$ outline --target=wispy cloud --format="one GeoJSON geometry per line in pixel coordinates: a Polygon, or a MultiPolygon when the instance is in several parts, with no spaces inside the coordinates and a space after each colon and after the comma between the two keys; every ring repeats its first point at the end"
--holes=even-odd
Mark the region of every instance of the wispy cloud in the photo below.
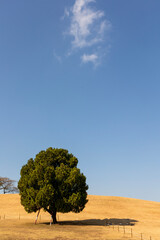
{"type": "Polygon", "coordinates": [[[77,47],[81,48],[83,47],[90,46],[100,41],[101,41],[101,36],[97,35],[95,32],[95,26],[92,24],[96,22],[96,21],[104,16],[104,13],[101,11],[96,11],[91,9],[88,5],[89,2],[93,2],[93,0],[76,0],[76,1],[72,9],[72,14],[73,14],[71,22],[70,31],[70,35],[72,35],[74,39],[72,42],[73,47],[77,47]]]}
{"type": "Polygon", "coordinates": [[[89,54],[83,54],[83,56],[81,58],[83,63],[86,63],[91,62],[95,64],[97,62],[98,56],[96,54],[92,54],[88,55],[89,54]]]}
{"type": "Polygon", "coordinates": [[[58,55],[57,55],[55,51],[53,51],[53,55],[56,60],[60,63],[62,62],[62,57],[58,55]]]}
{"type": "Polygon", "coordinates": [[[66,8],[65,7],[64,14],[61,18],[61,20],[64,20],[65,17],[69,17],[70,13],[70,11],[66,8]]]}
{"type": "MultiPolygon", "coordinates": [[[[90,51],[93,46],[98,49],[99,46],[105,42],[105,32],[111,28],[111,23],[107,20],[105,18],[105,13],[101,10],[96,10],[95,8],[91,7],[91,3],[95,3],[97,1],[93,0],[75,0],[75,2],[73,6],[69,9],[65,9],[65,16],[70,18],[70,25],[67,33],[72,37],[71,44],[71,48],[70,53],[74,51],[76,49],[83,50],[85,47],[85,52],[89,47],[90,51]]],[[[94,64],[98,61],[99,55],[93,53],[89,54],[86,53],[81,56],[82,63],[86,63],[91,62],[94,64]]]]}

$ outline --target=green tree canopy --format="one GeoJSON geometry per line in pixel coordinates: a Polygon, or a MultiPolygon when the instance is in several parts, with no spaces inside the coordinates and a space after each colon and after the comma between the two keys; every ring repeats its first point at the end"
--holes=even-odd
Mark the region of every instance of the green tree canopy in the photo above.
{"type": "Polygon", "coordinates": [[[42,151],[38,153],[34,159],[29,159],[26,165],[23,166],[21,170],[21,175],[20,179],[18,183],[18,187],[20,192],[21,199],[21,203],[25,209],[28,213],[35,212],[43,208],[46,211],[50,213],[53,219],[53,223],[56,223],[56,213],[59,212],[66,213],[71,211],[77,213],[83,210],[87,201],[87,192],[88,187],[86,184],[86,177],[80,171],[77,167],[78,159],[71,154],[65,149],[48,148],[46,151],[42,151]]]}

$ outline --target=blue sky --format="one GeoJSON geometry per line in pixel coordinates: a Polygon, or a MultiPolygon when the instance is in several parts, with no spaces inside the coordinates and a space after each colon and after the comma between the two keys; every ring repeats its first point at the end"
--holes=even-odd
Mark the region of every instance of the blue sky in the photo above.
{"type": "Polygon", "coordinates": [[[89,187],[88,194],[130,197],[156,201],[160,200],[159,182],[160,156],[160,69],[159,65],[160,51],[159,45],[160,41],[159,14],[160,4],[159,0],[136,0],[132,1],[124,0],[99,0],[95,1],[85,0],[63,0],[57,1],[27,0],[0,0],[0,121],[0,176],[8,177],[18,181],[21,167],[26,163],[29,158],[34,157],[40,151],[50,147],[67,149],[79,159],[79,167],[86,176],[89,187]]]}

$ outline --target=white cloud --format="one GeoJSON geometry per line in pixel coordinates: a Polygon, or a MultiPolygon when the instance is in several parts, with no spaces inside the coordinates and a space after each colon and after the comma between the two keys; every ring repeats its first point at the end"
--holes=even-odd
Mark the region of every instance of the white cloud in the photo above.
{"type": "Polygon", "coordinates": [[[111,24],[105,17],[104,11],[98,10],[97,10],[91,6],[91,3],[95,3],[97,1],[95,0],[75,0],[74,4],[71,8],[65,9],[65,16],[69,18],[70,22],[69,29],[67,30],[67,34],[68,34],[72,37],[71,44],[71,49],[70,49],[68,54],[66,55],[70,56],[75,50],[79,50],[82,52],[85,47],[85,54],[82,53],[81,59],[83,63],[86,63],[91,62],[95,65],[97,64],[102,57],[102,50],[101,52],[98,50],[104,46],[104,49],[106,49],[106,36],[105,32],[111,29],[111,24]],[[90,53],[90,54],[87,53],[87,49],[89,49],[90,53]],[[96,52],[97,54],[94,53],[96,52]]]}
{"type": "Polygon", "coordinates": [[[91,8],[88,4],[92,2],[96,2],[93,0],[76,0],[74,5],[71,9],[71,15],[72,13],[71,22],[69,33],[73,38],[72,45],[73,48],[81,48],[94,45],[95,44],[102,41],[102,34],[103,34],[108,23],[107,22],[102,20],[102,17],[104,17],[104,12],[102,11],[98,11],[91,8]],[[100,29],[99,33],[96,29],[100,29]]]}
{"type": "Polygon", "coordinates": [[[86,63],[91,62],[95,64],[97,63],[98,57],[96,54],[92,54],[88,55],[89,54],[83,54],[83,56],[81,58],[83,63],[86,63]]]}

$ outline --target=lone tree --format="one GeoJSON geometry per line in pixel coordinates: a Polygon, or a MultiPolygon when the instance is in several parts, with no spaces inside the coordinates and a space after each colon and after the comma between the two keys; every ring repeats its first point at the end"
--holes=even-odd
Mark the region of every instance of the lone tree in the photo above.
{"type": "Polygon", "coordinates": [[[6,177],[0,177],[0,190],[3,190],[4,195],[6,193],[11,193],[18,192],[18,188],[14,186],[14,183],[17,182],[6,177]]]}
{"type": "Polygon", "coordinates": [[[21,170],[21,177],[18,183],[18,187],[20,192],[21,198],[21,203],[25,209],[29,213],[39,211],[43,208],[46,211],[51,214],[54,224],[57,223],[56,217],[56,213],[59,212],[66,213],[71,211],[77,213],[83,210],[87,201],[87,192],[88,187],[86,184],[86,177],[80,171],[77,167],[78,159],[71,154],[65,149],[48,148],[46,151],[42,151],[38,153],[34,159],[29,159],[26,165],[23,166],[21,170]]]}

